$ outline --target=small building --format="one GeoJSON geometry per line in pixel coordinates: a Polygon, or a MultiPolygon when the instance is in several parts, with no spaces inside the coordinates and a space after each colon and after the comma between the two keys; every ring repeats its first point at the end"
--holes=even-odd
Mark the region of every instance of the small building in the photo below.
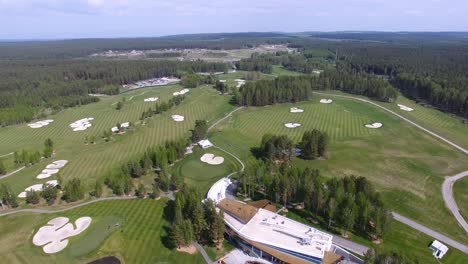
{"type": "Polygon", "coordinates": [[[448,247],[437,240],[434,240],[429,247],[429,248],[433,250],[433,256],[438,259],[440,259],[447,253],[448,249],[448,247]]]}
{"type": "Polygon", "coordinates": [[[212,147],[213,145],[210,141],[206,139],[207,140],[200,140],[198,143],[198,144],[202,149],[206,149],[212,147]]]}

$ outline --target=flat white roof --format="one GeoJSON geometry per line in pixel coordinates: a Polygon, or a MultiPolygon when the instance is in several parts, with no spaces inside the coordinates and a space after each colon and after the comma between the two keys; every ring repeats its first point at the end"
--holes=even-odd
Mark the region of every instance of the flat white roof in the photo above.
{"type": "Polygon", "coordinates": [[[332,245],[332,236],[328,234],[275,213],[260,208],[257,213],[248,223],[244,225],[227,213],[224,214],[224,221],[242,237],[260,243],[296,252],[310,256],[324,258],[325,251],[329,251],[332,245]]]}
{"type": "Polygon", "coordinates": [[[232,183],[230,179],[228,178],[223,178],[219,180],[214,184],[212,186],[208,192],[206,198],[209,199],[213,200],[216,204],[220,201],[226,198],[226,190],[231,183],[232,183]]]}

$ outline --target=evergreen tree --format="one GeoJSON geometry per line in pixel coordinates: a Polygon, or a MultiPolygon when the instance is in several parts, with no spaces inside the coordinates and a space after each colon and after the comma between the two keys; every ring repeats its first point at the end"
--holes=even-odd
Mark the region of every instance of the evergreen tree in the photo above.
{"type": "Polygon", "coordinates": [[[64,197],[63,195],[64,200],[68,202],[72,202],[80,200],[84,198],[84,189],[82,185],[81,180],[77,178],[74,178],[65,184],[64,189],[64,197]]]}
{"type": "Polygon", "coordinates": [[[40,200],[40,196],[39,196],[38,192],[37,192],[33,190],[28,190],[30,191],[26,191],[26,203],[31,204],[38,204],[40,200]]]}
{"type": "Polygon", "coordinates": [[[102,196],[102,185],[101,181],[97,180],[95,183],[92,194],[94,197],[99,198],[102,196]]]}
{"type": "Polygon", "coordinates": [[[144,185],[143,184],[139,184],[138,188],[135,192],[135,196],[137,196],[139,198],[144,198],[146,195],[146,190],[144,185]]]}
{"type": "Polygon", "coordinates": [[[58,191],[56,187],[48,184],[45,184],[43,187],[41,194],[41,197],[44,198],[49,205],[54,203],[58,195],[58,191]]]}
{"type": "Polygon", "coordinates": [[[195,143],[201,140],[206,138],[208,130],[208,125],[206,121],[207,120],[196,120],[195,124],[195,128],[192,130],[192,134],[191,138],[193,143],[195,143]]]}
{"type": "Polygon", "coordinates": [[[53,152],[53,148],[54,144],[52,140],[49,138],[47,138],[44,143],[44,150],[43,154],[45,158],[50,158],[52,156],[53,152]]]}

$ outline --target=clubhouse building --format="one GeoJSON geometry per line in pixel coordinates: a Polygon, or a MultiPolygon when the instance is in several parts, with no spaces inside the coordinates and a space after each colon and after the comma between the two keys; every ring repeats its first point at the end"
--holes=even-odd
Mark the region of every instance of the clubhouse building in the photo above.
{"type": "Polygon", "coordinates": [[[244,251],[273,263],[292,263],[296,264],[315,263],[334,263],[342,257],[334,252],[334,245],[332,245],[332,236],[316,229],[298,222],[276,213],[273,208],[262,205],[258,206],[227,198],[225,192],[231,182],[228,178],[223,178],[213,185],[213,188],[208,192],[207,197],[215,202],[218,208],[224,212],[224,221],[226,225],[226,234],[244,251]]]}

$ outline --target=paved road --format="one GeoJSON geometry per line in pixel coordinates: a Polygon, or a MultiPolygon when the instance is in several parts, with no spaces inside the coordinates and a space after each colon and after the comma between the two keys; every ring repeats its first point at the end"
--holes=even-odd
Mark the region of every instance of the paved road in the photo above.
{"type": "Polygon", "coordinates": [[[201,253],[207,264],[212,264],[213,262],[206,252],[203,247],[196,242],[193,243],[193,244],[200,253],[201,253]]]}
{"type": "Polygon", "coordinates": [[[442,186],[442,193],[446,206],[452,213],[455,217],[464,230],[468,233],[468,224],[460,213],[460,212],[453,195],[453,186],[456,181],[463,178],[464,177],[468,176],[468,171],[465,171],[460,173],[453,176],[447,177],[445,179],[442,186]]]}
{"type": "Polygon", "coordinates": [[[468,254],[468,246],[454,240],[446,236],[424,226],[395,212],[392,212],[394,219],[411,227],[436,239],[449,245],[467,254],[468,254]]]}
{"type": "Polygon", "coordinates": [[[17,169],[16,170],[1,176],[0,175],[0,180],[8,177],[13,175],[18,172],[26,168],[24,165],[23,167],[21,167],[17,169]]]}
{"type": "Polygon", "coordinates": [[[419,125],[412,121],[393,111],[389,109],[371,101],[364,99],[356,97],[333,94],[318,92],[314,92],[312,93],[328,96],[332,96],[346,98],[357,100],[371,104],[380,108],[400,118],[414,126],[422,130],[439,139],[456,148],[466,154],[468,154],[468,150],[464,148],[433,132],[419,125]]]}
{"type": "Polygon", "coordinates": [[[14,214],[19,213],[27,212],[36,213],[40,213],[51,214],[63,212],[67,211],[84,206],[95,203],[104,201],[115,200],[126,200],[135,199],[138,197],[132,196],[127,196],[123,197],[106,197],[100,198],[86,202],[69,207],[62,209],[55,210],[37,209],[23,209],[13,210],[8,212],[2,213],[0,213],[0,217],[14,214]]]}
{"type": "Polygon", "coordinates": [[[208,129],[209,130],[210,130],[215,127],[220,123],[229,117],[235,112],[239,110],[245,108],[243,107],[239,107],[230,112],[224,117],[220,119],[211,125],[208,129]]]}
{"type": "Polygon", "coordinates": [[[364,255],[369,249],[368,247],[358,244],[349,240],[347,240],[339,236],[333,235],[332,242],[337,245],[345,249],[353,252],[362,256],[364,256],[364,255]]]}

